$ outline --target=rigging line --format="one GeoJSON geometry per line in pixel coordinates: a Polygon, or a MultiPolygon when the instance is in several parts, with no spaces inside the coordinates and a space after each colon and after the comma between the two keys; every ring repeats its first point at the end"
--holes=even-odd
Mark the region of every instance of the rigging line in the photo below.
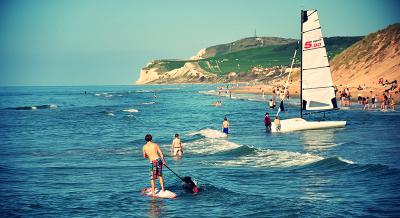
{"type": "MultiPolygon", "coordinates": [[[[296,54],[299,46],[299,41],[297,41],[297,45],[293,56],[291,66],[287,80],[285,86],[283,98],[281,100],[281,104],[285,98],[289,82],[290,77],[294,63],[296,54]]],[[[279,105],[278,111],[276,115],[277,117],[279,114],[281,110],[279,105]]]]}

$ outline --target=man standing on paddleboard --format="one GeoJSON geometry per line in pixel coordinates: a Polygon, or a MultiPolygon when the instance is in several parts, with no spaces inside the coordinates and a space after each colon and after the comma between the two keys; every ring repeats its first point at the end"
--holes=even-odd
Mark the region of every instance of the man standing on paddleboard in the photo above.
{"type": "Polygon", "coordinates": [[[161,187],[161,189],[163,192],[165,191],[164,186],[164,181],[162,175],[162,168],[163,164],[166,165],[166,160],[165,162],[164,156],[161,150],[157,144],[152,142],[152,136],[148,133],[145,137],[145,141],[147,142],[143,147],[142,152],[143,150],[143,157],[146,158],[148,157],[150,161],[150,180],[152,192],[153,196],[155,193],[155,184],[154,180],[158,178],[159,178],[159,182],[161,187]]]}

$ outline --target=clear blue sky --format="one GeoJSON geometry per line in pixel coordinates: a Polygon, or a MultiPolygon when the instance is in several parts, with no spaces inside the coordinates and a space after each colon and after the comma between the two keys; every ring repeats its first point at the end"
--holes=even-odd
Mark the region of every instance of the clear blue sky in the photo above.
{"type": "Polygon", "coordinates": [[[140,69],[153,59],[168,58],[188,58],[201,49],[213,45],[229,42],[253,35],[256,27],[258,36],[273,36],[289,38],[299,38],[299,15],[301,9],[319,9],[324,36],[355,36],[368,34],[400,21],[400,1],[392,0],[295,0],[233,0],[229,1],[213,0],[190,1],[186,0],[145,0],[141,1],[115,0],[34,0],[0,0],[0,86],[17,85],[101,85],[134,84],[139,74],[140,69]]]}

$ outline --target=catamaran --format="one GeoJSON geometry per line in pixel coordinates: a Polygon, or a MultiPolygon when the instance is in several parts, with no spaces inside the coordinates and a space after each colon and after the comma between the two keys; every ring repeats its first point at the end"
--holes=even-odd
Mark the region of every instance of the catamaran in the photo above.
{"type": "MultiPolygon", "coordinates": [[[[309,10],[305,11],[301,10],[301,57],[300,80],[300,118],[294,118],[282,120],[280,122],[280,128],[276,127],[275,123],[272,123],[271,128],[271,132],[287,132],[301,130],[336,128],[344,127],[346,125],[346,121],[307,121],[303,119],[303,111],[325,111],[338,109],[331,73],[321,29],[317,10],[309,10]]],[[[286,83],[284,93],[286,93],[297,50],[296,48],[292,61],[292,63],[286,83]]],[[[284,106],[283,105],[284,96],[281,100],[281,106],[284,106]]],[[[278,110],[277,117],[281,111],[281,107],[278,110]]]]}

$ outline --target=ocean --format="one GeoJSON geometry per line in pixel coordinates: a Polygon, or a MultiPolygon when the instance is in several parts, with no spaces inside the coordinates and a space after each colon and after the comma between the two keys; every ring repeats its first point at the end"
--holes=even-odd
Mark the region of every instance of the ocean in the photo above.
{"type": "MultiPolygon", "coordinates": [[[[7,217],[343,217],[400,217],[400,113],[396,111],[363,111],[361,106],[355,105],[348,109],[330,113],[310,115],[309,119],[347,120],[346,128],[271,134],[266,132],[263,120],[266,111],[273,115],[277,112],[268,108],[268,95],[266,101],[259,95],[233,94],[232,98],[222,97],[222,107],[211,107],[211,102],[217,100],[216,85],[157,85],[151,86],[13,87],[0,87],[0,217],[7,217]],[[176,199],[154,199],[141,195],[141,190],[149,186],[149,160],[142,157],[142,147],[145,143],[144,138],[147,133],[153,134],[153,141],[159,144],[166,157],[167,164],[180,176],[190,176],[197,182],[200,189],[198,194],[187,193],[182,189],[180,180],[164,167],[165,188],[178,194],[176,199]],[[184,157],[178,159],[171,156],[170,147],[175,133],[179,133],[184,146],[184,157]],[[229,138],[221,134],[221,125],[225,115],[231,124],[229,138]]],[[[287,110],[279,115],[283,119],[299,116],[298,99],[289,99],[285,105],[287,110]]]]}

